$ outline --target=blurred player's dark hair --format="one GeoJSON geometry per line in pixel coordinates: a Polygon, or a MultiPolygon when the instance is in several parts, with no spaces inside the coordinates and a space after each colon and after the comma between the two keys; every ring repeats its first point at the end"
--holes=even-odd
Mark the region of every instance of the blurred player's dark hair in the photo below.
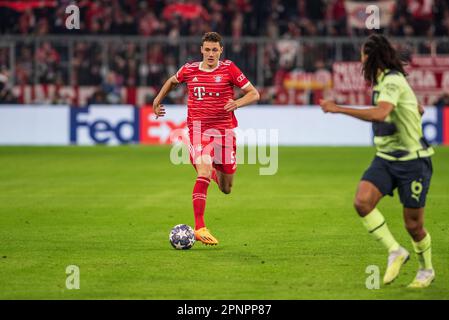
{"type": "Polygon", "coordinates": [[[222,47],[222,38],[220,34],[216,32],[208,32],[204,34],[202,38],[202,44],[205,42],[218,42],[222,47]]]}
{"type": "Polygon", "coordinates": [[[377,82],[378,70],[388,69],[397,71],[405,75],[407,75],[404,69],[406,62],[398,53],[393,47],[386,37],[380,34],[371,34],[362,46],[363,53],[368,56],[365,62],[364,62],[362,71],[365,79],[367,81],[371,84],[376,84],[377,82]]]}

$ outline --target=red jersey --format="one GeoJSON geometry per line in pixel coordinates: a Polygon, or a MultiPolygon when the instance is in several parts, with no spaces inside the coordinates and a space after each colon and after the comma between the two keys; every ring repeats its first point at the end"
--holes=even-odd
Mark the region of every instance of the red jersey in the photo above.
{"type": "Polygon", "coordinates": [[[224,108],[229,99],[234,99],[234,94],[233,87],[236,86],[242,89],[246,88],[250,83],[249,81],[236,65],[230,60],[219,61],[217,66],[213,69],[209,70],[202,68],[202,62],[187,63],[179,69],[176,75],[176,79],[181,83],[186,82],[188,90],[188,111],[187,124],[191,134],[194,122],[201,121],[201,133],[208,129],[216,129],[223,133],[225,129],[231,129],[237,127],[237,121],[234,112],[225,111],[224,108]]]}

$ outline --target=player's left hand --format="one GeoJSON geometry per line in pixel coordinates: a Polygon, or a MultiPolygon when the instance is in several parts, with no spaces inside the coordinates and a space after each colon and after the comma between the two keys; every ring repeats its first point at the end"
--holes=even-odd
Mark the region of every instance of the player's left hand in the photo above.
{"type": "Polygon", "coordinates": [[[227,104],[224,107],[225,110],[229,112],[236,110],[238,107],[237,103],[232,99],[229,99],[227,104]]]}
{"type": "Polygon", "coordinates": [[[322,109],[325,113],[336,113],[338,110],[338,108],[334,101],[328,100],[322,100],[322,98],[319,102],[320,105],[322,109]]]}

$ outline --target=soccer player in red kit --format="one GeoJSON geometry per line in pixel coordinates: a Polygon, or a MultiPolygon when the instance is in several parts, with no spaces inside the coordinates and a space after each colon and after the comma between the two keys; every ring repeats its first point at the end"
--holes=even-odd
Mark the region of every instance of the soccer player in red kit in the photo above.
{"type": "Polygon", "coordinates": [[[259,93],[234,63],[229,60],[219,61],[223,49],[221,36],[215,32],[207,32],[202,39],[201,51],[203,58],[201,62],[188,63],[181,67],[177,73],[167,80],[153,102],[153,108],[157,117],[165,116],[165,108],[161,103],[171,89],[180,83],[187,83],[188,93],[188,108],[187,125],[189,130],[190,146],[190,159],[197,172],[197,177],[192,193],[195,222],[195,236],[197,240],[209,245],[217,245],[218,241],[205,226],[204,215],[208,187],[211,178],[217,183],[221,191],[226,194],[230,194],[236,167],[236,142],[233,130],[237,125],[237,120],[233,112],[238,108],[254,103],[260,99],[259,93]],[[234,85],[244,91],[244,96],[234,101],[234,85]]]}

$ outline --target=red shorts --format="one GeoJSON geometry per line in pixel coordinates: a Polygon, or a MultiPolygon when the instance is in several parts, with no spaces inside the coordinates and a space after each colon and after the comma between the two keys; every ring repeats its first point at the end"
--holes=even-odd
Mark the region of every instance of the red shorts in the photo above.
{"type": "Polygon", "coordinates": [[[214,168],[226,174],[234,174],[237,168],[236,157],[236,138],[233,131],[232,134],[228,134],[225,136],[211,136],[202,134],[198,136],[196,140],[190,134],[190,145],[189,143],[190,159],[192,165],[196,168],[195,164],[198,158],[203,155],[209,155],[212,159],[214,168]]]}

